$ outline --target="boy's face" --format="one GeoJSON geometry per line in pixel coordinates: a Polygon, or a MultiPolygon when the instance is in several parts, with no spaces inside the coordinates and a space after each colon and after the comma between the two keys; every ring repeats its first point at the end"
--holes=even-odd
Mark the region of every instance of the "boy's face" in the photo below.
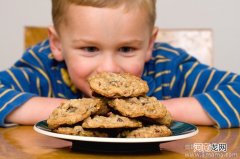
{"type": "Polygon", "coordinates": [[[64,23],[63,21],[59,28],[59,36],[52,27],[50,30],[50,45],[56,60],[60,61],[65,60],[70,77],[75,86],[87,96],[91,96],[91,91],[87,82],[89,76],[102,72],[113,72],[117,73],[126,72],[139,76],[143,74],[144,63],[151,58],[152,47],[157,30],[151,31],[146,19],[146,13],[140,10],[132,10],[127,12],[122,8],[113,9],[109,8],[100,8],[90,7],[71,5],[66,13],[64,23]]]}

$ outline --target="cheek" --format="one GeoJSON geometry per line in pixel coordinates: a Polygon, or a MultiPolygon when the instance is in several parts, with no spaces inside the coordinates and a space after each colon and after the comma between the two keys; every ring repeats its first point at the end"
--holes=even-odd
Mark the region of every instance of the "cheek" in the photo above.
{"type": "Polygon", "coordinates": [[[72,77],[74,79],[76,78],[81,79],[87,77],[91,71],[90,72],[91,68],[83,61],[78,61],[80,62],[71,62],[67,64],[68,70],[71,78],[72,77]]]}
{"type": "Polygon", "coordinates": [[[92,63],[88,62],[85,61],[87,60],[78,60],[77,58],[75,59],[69,60],[72,62],[66,62],[68,69],[69,75],[73,84],[82,92],[86,95],[89,95],[90,93],[90,89],[87,80],[89,76],[93,73],[94,67],[92,63]]]}
{"type": "Polygon", "coordinates": [[[82,90],[83,87],[86,83],[89,73],[88,69],[86,69],[79,64],[78,65],[72,66],[69,67],[68,65],[68,67],[69,75],[73,83],[78,89],[82,90]]]}
{"type": "Polygon", "coordinates": [[[72,79],[72,80],[76,81],[81,80],[85,80],[91,75],[94,70],[96,66],[94,65],[96,64],[95,59],[86,58],[79,55],[77,54],[79,53],[75,52],[70,54],[66,57],[65,56],[65,61],[67,65],[70,76],[72,79]]]}
{"type": "Polygon", "coordinates": [[[135,61],[131,60],[133,61],[125,62],[124,64],[126,65],[122,65],[122,67],[125,73],[126,72],[127,72],[139,77],[141,77],[142,74],[144,69],[144,61],[137,60],[135,61]]]}

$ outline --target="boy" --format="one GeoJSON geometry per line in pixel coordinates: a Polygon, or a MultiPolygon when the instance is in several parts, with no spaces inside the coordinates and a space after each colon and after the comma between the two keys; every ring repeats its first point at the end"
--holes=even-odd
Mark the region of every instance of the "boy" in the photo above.
{"type": "Polygon", "coordinates": [[[10,69],[0,73],[0,122],[1,126],[9,126],[15,124],[29,125],[48,118],[49,114],[61,103],[67,99],[76,98],[80,98],[84,96],[91,97],[91,92],[87,82],[87,78],[99,72],[128,72],[137,76],[142,76],[143,79],[147,81],[150,88],[148,95],[158,97],[171,113],[174,120],[178,120],[200,125],[216,125],[220,128],[239,127],[240,97],[240,77],[235,74],[214,69],[200,63],[180,49],[176,49],[166,44],[154,43],[158,30],[154,27],[155,15],[155,0],[136,0],[132,1],[124,0],[116,0],[112,1],[104,0],[52,0],[52,12],[54,27],[49,27],[49,40],[43,42],[27,50],[23,57],[10,69]]]}

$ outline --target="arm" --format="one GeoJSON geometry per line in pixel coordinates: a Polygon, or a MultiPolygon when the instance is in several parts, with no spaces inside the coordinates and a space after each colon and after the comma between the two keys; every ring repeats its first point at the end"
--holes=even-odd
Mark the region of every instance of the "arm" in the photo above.
{"type": "Polygon", "coordinates": [[[39,121],[47,119],[53,110],[63,102],[67,99],[50,98],[44,97],[33,97],[21,106],[17,108],[6,117],[6,121],[12,123],[14,123],[24,125],[32,125],[39,121]]]}
{"type": "Polygon", "coordinates": [[[51,99],[48,97],[61,98],[71,98],[73,94],[68,88],[68,86],[63,82],[58,63],[55,62],[50,55],[51,55],[51,51],[49,48],[48,40],[28,50],[24,53],[22,58],[15,63],[11,68],[0,72],[0,126],[6,127],[14,125],[15,123],[20,124],[27,124],[34,123],[39,115],[39,119],[45,119],[54,106],[58,106],[60,102],[60,99],[51,99]],[[35,119],[30,119],[31,116],[35,119]],[[32,115],[29,113],[33,113],[32,115]]]}
{"type": "MultiPolygon", "coordinates": [[[[14,124],[21,124],[26,123],[26,119],[30,119],[29,113],[34,113],[30,116],[37,118],[37,116],[41,117],[44,113],[43,109],[50,111],[52,107],[48,108],[46,107],[52,104],[51,102],[47,102],[45,99],[43,103],[36,104],[39,101],[37,96],[44,96],[46,97],[51,95],[52,91],[50,83],[47,81],[47,77],[45,78],[31,67],[23,66],[19,67],[13,67],[5,71],[0,72],[0,126],[8,127],[14,124]],[[7,121],[6,118],[10,114],[11,114],[8,119],[7,121]],[[42,110],[40,107],[41,104],[42,110]]],[[[29,121],[29,123],[32,123],[34,119],[29,121]]],[[[34,67],[36,65],[31,65],[34,67]]],[[[45,115],[46,117],[47,111],[45,115]]]]}
{"type": "Polygon", "coordinates": [[[178,64],[179,68],[178,68],[176,81],[173,87],[173,91],[174,97],[180,97],[179,101],[175,101],[176,102],[176,108],[180,112],[178,113],[187,112],[189,122],[194,119],[193,123],[200,125],[205,125],[210,116],[214,124],[207,123],[210,125],[216,125],[220,128],[240,127],[239,114],[240,110],[238,105],[240,101],[239,95],[240,87],[240,77],[236,74],[225,71],[221,71],[214,68],[209,67],[200,63],[193,58],[187,57],[183,58],[182,62],[178,64]],[[182,109],[177,107],[178,103],[184,109],[182,109]],[[197,102],[192,102],[191,98],[194,98],[197,102]],[[208,115],[203,115],[205,111],[208,115]]]}
{"type": "Polygon", "coordinates": [[[173,114],[174,120],[187,121],[199,125],[214,125],[223,128],[240,127],[240,109],[239,105],[240,101],[240,76],[230,72],[219,70],[209,66],[202,64],[193,57],[188,55],[184,50],[174,48],[166,44],[157,44],[154,52],[155,62],[154,70],[151,72],[155,72],[155,89],[153,95],[160,99],[167,99],[163,101],[168,109],[173,114]]]}
{"type": "Polygon", "coordinates": [[[187,97],[183,98],[176,98],[165,100],[160,101],[166,106],[168,110],[171,114],[174,120],[179,121],[187,122],[188,123],[192,123],[198,125],[216,125],[216,122],[211,119],[207,112],[203,109],[202,105],[193,97],[187,97]]]}

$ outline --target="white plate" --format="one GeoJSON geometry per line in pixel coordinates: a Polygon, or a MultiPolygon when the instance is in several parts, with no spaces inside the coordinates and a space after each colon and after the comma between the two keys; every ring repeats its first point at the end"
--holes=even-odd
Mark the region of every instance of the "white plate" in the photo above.
{"type": "Polygon", "coordinates": [[[69,135],[61,134],[53,132],[49,129],[45,120],[39,122],[35,125],[34,126],[34,130],[38,132],[39,133],[49,136],[62,139],[74,141],[79,141],[96,142],[115,143],[157,143],[166,142],[187,138],[195,135],[199,132],[196,126],[187,123],[174,121],[171,126],[170,128],[174,135],[166,137],[145,138],[118,138],[98,137],[87,137],[81,136],[69,135]]]}
{"type": "Polygon", "coordinates": [[[199,132],[196,126],[187,123],[174,121],[171,126],[170,128],[173,134],[171,136],[167,137],[145,138],[123,138],[93,137],[89,137],[70,135],[61,134],[52,132],[48,127],[46,120],[38,122],[35,126],[34,124],[34,130],[42,134],[53,137],[71,141],[72,143],[72,150],[77,151],[84,151],[96,153],[123,153],[139,153],[158,152],[162,149],[159,148],[160,144],[160,143],[172,141],[187,138],[195,135],[199,132]]]}

